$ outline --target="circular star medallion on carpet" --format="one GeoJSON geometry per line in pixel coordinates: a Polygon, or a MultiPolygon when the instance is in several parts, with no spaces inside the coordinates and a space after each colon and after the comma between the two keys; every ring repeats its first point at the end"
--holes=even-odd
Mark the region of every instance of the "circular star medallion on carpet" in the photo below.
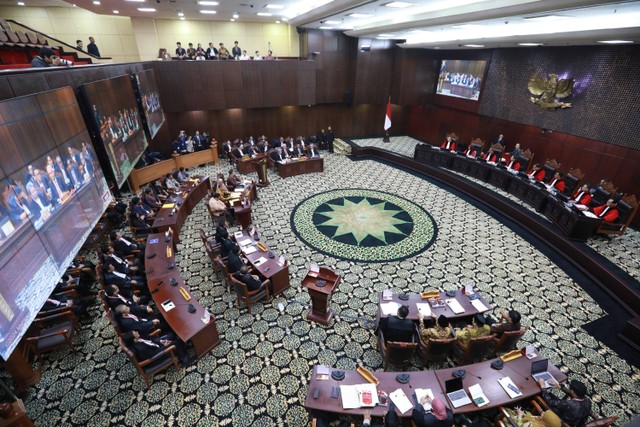
{"type": "Polygon", "coordinates": [[[400,260],[413,256],[426,250],[435,240],[437,233],[437,227],[435,221],[425,209],[406,199],[386,192],[364,189],[339,189],[316,194],[305,199],[296,206],[291,215],[291,225],[294,232],[302,241],[316,250],[341,259],[366,262],[378,262],[400,260]]]}

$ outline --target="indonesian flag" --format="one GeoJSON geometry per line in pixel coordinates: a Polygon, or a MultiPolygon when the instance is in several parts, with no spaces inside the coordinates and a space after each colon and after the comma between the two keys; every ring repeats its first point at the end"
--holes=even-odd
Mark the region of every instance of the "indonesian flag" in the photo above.
{"type": "Polygon", "coordinates": [[[391,126],[391,111],[390,98],[389,98],[387,107],[385,119],[384,128],[385,131],[389,129],[391,126]]]}

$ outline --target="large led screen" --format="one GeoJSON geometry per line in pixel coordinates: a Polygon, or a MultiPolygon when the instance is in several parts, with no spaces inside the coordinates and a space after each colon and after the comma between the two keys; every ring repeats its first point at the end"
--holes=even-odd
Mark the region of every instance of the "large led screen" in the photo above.
{"type": "Polygon", "coordinates": [[[73,90],[69,87],[57,90],[0,102],[0,137],[3,152],[0,161],[0,355],[6,361],[18,343],[111,201],[111,195],[96,156],[73,90]]]}
{"type": "Polygon", "coordinates": [[[136,81],[137,79],[139,93],[149,132],[151,139],[153,139],[164,122],[164,116],[156,82],[154,71],[150,69],[136,74],[136,81]]]}
{"type": "Polygon", "coordinates": [[[441,63],[436,93],[440,95],[462,98],[476,101],[479,100],[482,85],[482,81],[486,67],[488,61],[470,60],[442,60],[441,63]]]}
{"type": "Polygon", "coordinates": [[[94,121],[99,133],[99,137],[105,149],[118,187],[122,186],[147,146],[147,140],[143,130],[130,76],[125,76],[99,81],[81,86],[80,88],[91,108],[91,116],[94,121]]]}

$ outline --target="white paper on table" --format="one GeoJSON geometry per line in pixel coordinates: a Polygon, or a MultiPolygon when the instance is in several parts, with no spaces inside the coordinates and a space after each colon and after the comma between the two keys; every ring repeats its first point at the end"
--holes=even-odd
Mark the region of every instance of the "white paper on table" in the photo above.
{"type": "Polygon", "coordinates": [[[342,400],[343,409],[348,409],[359,408],[364,406],[373,407],[378,404],[378,398],[376,384],[365,383],[364,384],[350,385],[340,385],[340,392],[342,400]],[[360,396],[364,393],[370,393],[372,401],[371,405],[364,405],[360,396]]]}
{"type": "Polygon", "coordinates": [[[175,304],[170,300],[164,301],[166,302],[161,303],[161,305],[165,311],[166,312],[168,312],[174,308],[175,308],[175,304]]]}
{"type": "Polygon", "coordinates": [[[382,313],[382,315],[386,316],[393,315],[397,314],[398,309],[400,306],[400,304],[396,302],[392,301],[387,303],[380,304],[380,308],[382,313]]]}
{"type": "Polygon", "coordinates": [[[427,396],[430,398],[423,404],[425,411],[431,411],[432,409],[431,401],[435,398],[431,389],[422,389],[418,388],[414,390],[417,398],[418,402],[421,402],[424,397],[427,396]]]}
{"type": "Polygon", "coordinates": [[[472,401],[479,407],[481,407],[489,403],[489,401],[482,389],[480,384],[476,384],[469,387],[469,392],[471,396],[472,401]]]}
{"type": "Polygon", "coordinates": [[[282,255],[280,255],[278,261],[278,263],[280,266],[284,266],[286,262],[285,257],[282,255]]]}
{"type": "Polygon", "coordinates": [[[247,255],[251,254],[256,252],[257,250],[255,246],[245,246],[241,248],[244,254],[247,255]]]}
{"type": "Polygon", "coordinates": [[[389,396],[399,411],[403,414],[412,409],[413,407],[412,403],[411,403],[402,389],[398,387],[398,389],[392,392],[389,396]]]}
{"type": "Polygon", "coordinates": [[[238,232],[234,232],[234,237],[237,239],[239,239],[243,237],[243,232],[241,231],[236,231],[238,232]]]}
{"type": "Polygon", "coordinates": [[[253,264],[256,266],[258,266],[267,261],[267,259],[263,257],[261,257],[254,261],[253,260],[253,264]]]}
{"type": "Polygon", "coordinates": [[[488,310],[488,308],[478,299],[476,299],[471,301],[472,306],[479,312],[483,312],[488,310]]]}
{"type": "Polygon", "coordinates": [[[521,391],[516,387],[512,380],[508,377],[504,377],[498,380],[498,381],[510,398],[514,398],[518,397],[522,395],[521,391]],[[517,392],[509,387],[510,385],[515,388],[517,392]]]}
{"type": "Polygon", "coordinates": [[[464,313],[464,309],[460,304],[457,299],[453,298],[449,298],[451,299],[446,299],[445,301],[453,312],[456,314],[459,314],[464,313]]]}
{"type": "Polygon", "coordinates": [[[312,264],[310,267],[310,271],[314,273],[319,273],[320,269],[319,271],[319,266],[316,264],[312,264]]]}
{"type": "Polygon", "coordinates": [[[252,244],[252,240],[248,238],[243,238],[245,239],[237,240],[237,243],[241,246],[245,246],[250,245],[252,244]]]}
{"type": "Polygon", "coordinates": [[[583,204],[576,203],[574,206],[579,209],[579,210],[584,211],[588,209],[588,206],[587,206],[583,204]]]}
{"type": "Polygon", "coordinates": [[[419,313],[425,317],[431,316],[432,315],[430,303],[416,303],[416,306],[419,313]]]}
{"type": "Polygon", "coordinates": [[[586,216],[590,218],[598,218],[598,216],[589,211],[582,211],[582,213],[586,216]]]}

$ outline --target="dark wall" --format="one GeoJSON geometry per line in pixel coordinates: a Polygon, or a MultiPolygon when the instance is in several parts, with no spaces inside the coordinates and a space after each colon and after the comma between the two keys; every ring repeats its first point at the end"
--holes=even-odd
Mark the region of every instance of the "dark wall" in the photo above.
{"type": "Polygon", "coordinates": [[[494,49],[478,113],[484,115],[606,142],[640,150],[640,113],[638,91],[640,84],[640,46],[577,46],[525,49],[494,49]],[[546,76],[549,72],[576,79],[573,94],[564,100],[573,104],[572,108],[555,111],[544,111],[530,101],[527,83],[530,77],[538,72],[546,76]]]}

